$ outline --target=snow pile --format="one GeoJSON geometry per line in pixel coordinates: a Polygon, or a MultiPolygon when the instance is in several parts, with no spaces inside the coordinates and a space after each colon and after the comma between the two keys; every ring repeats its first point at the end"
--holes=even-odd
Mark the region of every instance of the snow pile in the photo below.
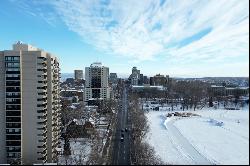
{"type": "Polygon", "coordinates": [[[214,119],[210,118],[207,122],[212,125],[217,126],[222,126],[225,124],[221,121],[218,121],[214,119]]]}

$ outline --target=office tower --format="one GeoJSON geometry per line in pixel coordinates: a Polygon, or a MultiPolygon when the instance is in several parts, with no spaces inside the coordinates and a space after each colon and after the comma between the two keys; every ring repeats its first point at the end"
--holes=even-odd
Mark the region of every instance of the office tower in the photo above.
{"type": "Polygon", "coordinates": [[[152,85],[157,86],[162,86],[167,87],[169,79],[169,77],[167,74],[166,78],[164,75],[156,74],[152,79],[152,85]]]}
{"type": "Polygon", "coordinates": [[[143,84],[150,84],[149,80],[147,76],[143,76],[143,84]]]}
{"type": "Polygon", "coordinates": [[[132,68],[132,73],[129,78],[130,81],[132,85],[138,85],[139,84],[140,74],[140,70],[136,70],[138,69],[135,67],[132,68]]]}
{"type": "Polygon", "coordinates": [[[75,81],[76,80],[82,80],[83,78],[83,70],[74,70],[75,81]]]}
{"type": "Polygon", "coordinates": [[[19,42],[13,45],[13,50],[8,50],[0,51],[0,124],[0,163],[10,163],[29,164],[50,162],[54,162],[57,156],[56,148],[58,143],[60,127],[59,115],[60,117],[59,87],[59,64],[58,59],[47,52],[29,45],[19,42]]]}
{"type": "Polygon", "coordinates": [[[85,67],[85,99],[86,103],[89,99],[109,99],[110,97],[110,92],[111,90],[108,84],[109,74],[109,68],[104,66],[99,62],[96,62],[92,64],[91,63],[90,67],[85,67]]]}
{"type": "Polygon", "coordinates": [[[109,78],[110,83],[115,84],[119,83],[118,82],[117,75],[117,73],[110,73],[110,80],[109,78]]]}
{"type": "Polygon", "coordinates": [[[153,77],[149,77],[149,82],[151,86],[154,85],[154,81],[153,77]]]}
{"type": "Polygon", "coordinates": [[[140,74],[139,77],[139,85],[143,85],[143,74],[140,74]]]}

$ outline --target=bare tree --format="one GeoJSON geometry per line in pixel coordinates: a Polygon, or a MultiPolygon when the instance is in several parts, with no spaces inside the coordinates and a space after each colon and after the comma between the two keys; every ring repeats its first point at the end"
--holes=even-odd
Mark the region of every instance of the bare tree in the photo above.
{"type": "Polygon", "coordinates": [[[129,115],[131,118],[131,128],[130,132],[131,136],[131,143],[130,145],[131,153],[130,155],[132,164],[141,165],[147,165],[151,164],[153,165],[158,164],[162,164],[163,163],[158,156],[155,155],[155,152],[152,147],[150,147],[146,142],[145,144],[144,139],[149,130],[149,125],[148,127],[147,119],[144,113],[140,108],[138,100],[138,96],[133,94],[129,94],[130,101],[129,110],[129,115]]]}

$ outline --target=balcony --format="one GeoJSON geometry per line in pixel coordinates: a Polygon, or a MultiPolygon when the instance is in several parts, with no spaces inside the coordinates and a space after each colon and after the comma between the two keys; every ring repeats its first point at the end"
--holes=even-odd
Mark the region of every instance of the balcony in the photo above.
{"type": "Polygon", "coordinates": [[[37,70],[39,72],[47,73],[47,68],[40,68],[39,69],[40,65],[37,70]]]}
{"type": "Polygon", "coordinates": [[[39,142],[38,144],[39,146],[39,143],[42,143],[42,144],[46,143],[46,137],[41,138],[39,137],[37,137],[41,139],[38,139],[38,141],[39,142]]]}
{"type": "MultiPolygon", "coordinates": [[[[37,136],[38,142],[38,144],[36,145],[41,146],[44,144],[47,144],[47,135],[43,136],[37,136]]],[[[46,133],[45,132],[45,134],[46,134],[46,133]]]]}
{"type": "Polygon", "coordinates": [[[43,104],[47,105],[47,100],[44,101],[44,100],[40,101],[37,101],[37,104],[40,105],[45,105],[43,104]]]}
{"type": "Polygon", "coordinates": [[[47,71],[46,68],[47,70],[47,63],[45,62],[39,62],[41,63],[37,63],[38,68],[42,69],[40,68],[42,68],[47,71]]]}
{"type": "MultiPolygon", "coordinates": [[[[45,89],[37,89],[38,94],[39,93],[46,93],[48,91],[45,89]]],[[[47,94],[43,94],[45,95],[47,94]]]]}
{"type": "Polygon", "coordinates": [[[40,145],[36,147],[39,148],[45,149],[46,148],[46,144],[44,144],[42,145],[40,147],[40,145]]]}
{"type": "MultiPolygon", "coordinates": [[[[39,81],[39,83],[37,83],[37,87],[42,87],[40,88],[46,87],[47,87],[47,83],[43,83],[47,81],[39,81]]],[[[47,88],[45,88],[45,89],[46,89],[47,88]]]]}
{"type": "MultiPolygon", "coordinates": [[[[38,141],[37,146],[41,146],[46,145],[46,141],[38,141]]],[[[38,137],[38,140],[43,140],[44,137],[38,137]]]]}
{"type": "Polygon", "coordinates": [[[47,104],[45,103],[43,104],[37,104],[37,108],[40,109],[47,109],[47,104]]]}
{"type": "Polygon", "coordinates": [[[41,97],[41,98],[46,96],[47,92],[45,91],[41,91],[43,92],[38,92],[39,97],[41,97]]]}
{"type": "Polygon", "coordinates": [[[46,125],[47,121],[48,120],[43,120],[45,121],[38,121],[37,124],[40,125],[46,125]]]}
{"type": "MultiPolygon", "coordinates": [[[[47,109],[43,109],[41,110],[37,110],[37,113],[41,114],[39,113],[43,114],[47,114],[47,109]]],[[[42,114],[41,116],[43,116],[42,114]]]]}

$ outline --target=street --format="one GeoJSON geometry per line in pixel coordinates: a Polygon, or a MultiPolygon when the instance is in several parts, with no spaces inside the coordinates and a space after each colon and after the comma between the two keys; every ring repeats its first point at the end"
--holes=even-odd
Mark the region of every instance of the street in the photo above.
{"type": "Polygon", "coordinates": [[[115,137],[113,140],[114,142],[112,164],[115,165],[130,165],[130,153],[129,140],[130,142],[129,135],[128,116],[128,106],[127,91],[125,87],[124,86],[123,91],[122,98],[119,103],[119,109],[117,115],[117,124],[115,133],[115,137]],[[122,142],[121,140],[121,136],[123,132],[124,136],[124,140],[122,142]],[[128,128],[128,131],[123,131],[121,130],[126,128],[128,128]]]}

